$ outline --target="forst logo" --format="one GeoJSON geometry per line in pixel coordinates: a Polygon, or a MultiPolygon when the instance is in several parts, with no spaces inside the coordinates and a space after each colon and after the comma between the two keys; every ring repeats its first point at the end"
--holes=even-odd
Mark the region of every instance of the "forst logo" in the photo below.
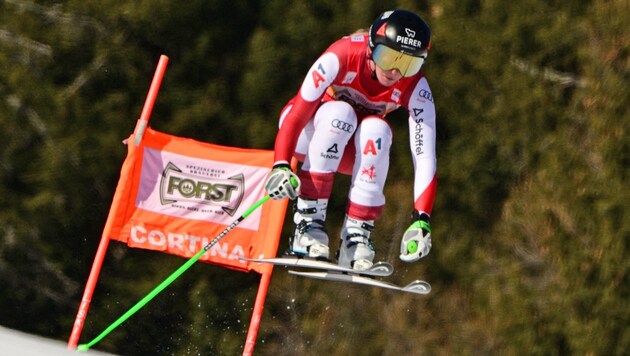
{"type": "Polygon", "coordinates": [[[160,200],[162,205],[167,205],[177,203],[184,205],[187,203],[201,204],[219,207],[231,216],[236,212],[244,196],[244,175],[240,174],[224,179],[217,178],[200,175],[185,173],[173,163],[169,162],[161,175],[160,188],[160,200]]]}

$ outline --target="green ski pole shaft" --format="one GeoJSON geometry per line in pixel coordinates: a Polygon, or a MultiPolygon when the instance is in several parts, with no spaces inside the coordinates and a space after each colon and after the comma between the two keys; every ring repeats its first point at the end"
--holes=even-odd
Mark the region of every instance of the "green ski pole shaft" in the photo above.
{"type": "Polygon", "coordinates": [[[270,199],[268,194],[258,201],[223,231],[180,267],[137,303],[108,327],[99,335],[87,344],[82,344],[77,347],[77,351],[86,351],[100,341],[112,331],[134,314],[162,291],[200,259],[202,255],[215,245],[215,244],[261,205],[270,199]]]}

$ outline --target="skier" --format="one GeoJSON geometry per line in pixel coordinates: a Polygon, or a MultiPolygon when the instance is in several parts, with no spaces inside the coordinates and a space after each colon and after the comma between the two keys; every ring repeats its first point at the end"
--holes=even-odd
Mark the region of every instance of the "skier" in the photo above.
{"type": "Polygon", "coordinates": [[[430,46],[430,27],[417,15],[404,9],[383,12],[367,30],[338,39],[312,65],[297,94],[281,112],[279,130],[275,142],[275,163],[264,187],[272,199],[297,198],[294,216],[295,230],[289,241],[289,254],[324,260],[329,260],[329,239],[325,223],[328,203],[335,173],[352,175],[344,223],[341,230],[337,264],[357,270],[366,270],[373,265],[375,254],[370,234],[385,205],[384,187],[389,166],[389,155],[393,137],[386,115],[402,106],[408,110],[409,140],[414,166],[413,204],[412,223],[402,236],[400,260],[414,262],[427,255],[431,247],[431,233],[430,218],[436,191],[435,112],[434,101],[426,78],[420,69],[427,57],[430,46]],[[294,155],[302,164],[296,175],[291,169],[289,162],[294,155]]]}

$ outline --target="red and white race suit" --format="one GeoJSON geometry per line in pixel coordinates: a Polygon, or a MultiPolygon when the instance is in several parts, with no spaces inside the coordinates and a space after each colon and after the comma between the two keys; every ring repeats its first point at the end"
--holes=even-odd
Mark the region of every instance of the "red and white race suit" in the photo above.
{"type": "Polygon", "coordinates": [[[408,110],[409,141],[414,165],[414,209],[431,214],[436,192],[436,118],[434,102],[428,83],[422,71],[413,77],[403,78],[391,86],[385,87],[374,77],[368,61],[367,35],[360,34],[344,37],[334,43],[317,59],[308,72],[297,95],[288,103],[281,113],[279,130],[275,143],[275,163],[287,163],[294,156],[304,163],[298,173],[302,183],[300,196],[311,199],[329,198],[335,172],[353,175],[347,210],[349,216],[364,220],[374,220],[380,217],[385,201],[383,190],[389,166],[389,156],[393,134],[386,115],[402,106],[408,110]]]}

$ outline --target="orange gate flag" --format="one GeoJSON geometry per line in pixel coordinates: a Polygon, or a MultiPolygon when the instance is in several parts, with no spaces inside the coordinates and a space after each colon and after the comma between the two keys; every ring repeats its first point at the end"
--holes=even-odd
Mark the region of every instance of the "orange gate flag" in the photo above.
{"type": "MultiPolygon", "coordinates": [[[[102,237],[126,243],[130,247],[156,250],[189,258],[205,246],[251,206],[265,195],[264,182],[273,164],[273,151],[227,147],[169,135],[147,128],[139,146],[133,145],[133,134],[128,140],[128,151],[102,237]]],[[[288,200],[269,202],[255,211],[201,257],[199,260],[237,270],[263,272],[264,264],[245,262],[238,257],[274,257],[277,251],[282,224],[288,200]]]]}

